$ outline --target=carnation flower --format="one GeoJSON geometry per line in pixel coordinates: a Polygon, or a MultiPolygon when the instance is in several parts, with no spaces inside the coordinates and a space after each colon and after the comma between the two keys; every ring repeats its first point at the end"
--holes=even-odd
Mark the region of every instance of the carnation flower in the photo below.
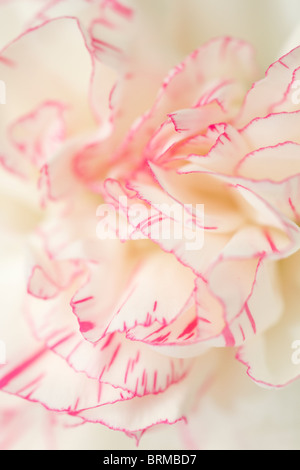
{"type": "MultiPolygon", "coordinates": [[[[23,328],[21,341],[14,341],[14,319],[6,318],[7,363],[0,367],[0,390],[44,409],[51,428],[61,421],[76,426],[84,422],[122,432],[138,441],[145,431],[155,426],[187,422],[233,367],[254,386],[282,388],[299,378],[300,368],[292,359],[293,345],[300,336],[298,316],[298,263],[300,242],[299,137],[300,110],[298,99],[300,48],[295,48],[273,63],[262,78],[252,47],[245,41],[226,36],[208,41],[188,55],[163,78],[164,68],[149,52],[149,61],[140,58],[139,46],[133,44],[128,30],[133,24],[140,32],[138,9],[117,0],[87,2],[78,1],[76,14],[70,1],[56,2],[36,11],[19,27],[21,34],[4,47],[0,55],[0,77],[7,86],[7,103],[0,126],[3,212],[15,209],[15,219],[8,212],[3,235],[4,243],[22,243],[20,250],[26,250],[26,274],[19,272],[9,257],[8,286],[15,276],[25,295],[16,307],[23,312],[17,328],[23,328]],[[60,55],[52,44],[54,36],[60,45],[60,55]]],[[[16,412],[2,418],[13,426],[16,412]]],[[[27,424],[26,408],[19,413],[27,424]]]]}

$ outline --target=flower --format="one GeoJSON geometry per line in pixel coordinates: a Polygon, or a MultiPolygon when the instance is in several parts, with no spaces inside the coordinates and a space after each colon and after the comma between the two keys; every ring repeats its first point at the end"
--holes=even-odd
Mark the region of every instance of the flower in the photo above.
{"type": "MultiPolygon", "coordinates": [[[[228,36],[211,40],[190,54],[163,78],[164,69],[161,57],[150,52],[147,60],[139,53],[148,41],[147,29],[140,44],[135,44],[127,30],[133,25],[141,33],[140,10],[117,0],[78,2],[76,14],[70,2],[54,2],[32,13],[30,27],[1,51],[0,76],[7,85],[9,101],[0,126],[3,193],[9,212],[3,239],[7,247],[12,239],[26,250],[27,281],[16,279],[24,292],[22,327],[22,340],[14,345],[11,317],[5,320],[9,347],[7,364],[0,368],[0,389],[34,404],[42,404],[53,421],[53,415],[79,423],[102,424],[139,440],[146,430],[158,424],[173,424],[189,418],[201,398],[218,383],[221,368],[228,364],[228,349],[236,348],[236,360],[256,383],[280,388],[298,378],[299,369],[291,360],[291,343],[299,337],[297,315],[297,263],[299,255],[298,127],[299,107],[296,97],[300,51],[298,47],[274,62],[261,80],[251,45],[228,36]],[[96,216],[104,205],[118,215],[119,227],[112,226],[114,239],[99,239],[96,216]],[[154,231],[163,220],[172,230],[167,233],[154,231]],[[179,220],[167,211],[175,206],[185,216],[179,220]],[[204,205],[204,216],[193,210],[196,203],[204,205]],[[204,246],[192,245],[194,241],[204,234],[204,246]],[[53,37],[60,43],[60,56],[52,45],[53,37]],[[175,235],[175,229],[184,228],[179,239],[175,235]],[[125,238],[121,234],[125,223],[127,230],[125,238]]],[[[19,275],[10,258],[8,276],[19,275]]]]}

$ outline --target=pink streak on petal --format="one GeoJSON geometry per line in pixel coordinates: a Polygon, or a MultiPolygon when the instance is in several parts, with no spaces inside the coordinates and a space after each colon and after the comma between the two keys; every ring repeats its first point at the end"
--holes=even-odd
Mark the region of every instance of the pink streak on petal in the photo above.
{"type": "Polygon", "coordinates": [[[43,348],[30,358],[25,361],[3,377],[0,381],[0,389],[1,389],[7,386],[14,378],[22,373],[29,367],[37,361],[48,351],[47,347],[43,347],[43,348]]]}
{"type": "Polygon", "coordinates": [[[264,232],[264,233],[267,240],[273,252],[277,252],[278,253],[279,251],[274,243],[274,242],[269,233],[266,229],[264,232]]]}
{"type": "Polygon", "coordinates": [[[223,331],[223,335],[226,343],[226,346],[231,347],[235,345],[235,341],[234,337],[231,332],[228,326],[226,326],[223,331]]]}
{"type": "Polygon", "coordinates": [[[80,325],[80,331],[83,333],[87,332],[91,330],[95,327],[94,323],[87,321],[85,322],[81,322],[80,325]]]}
{"type": "Polygon", "coordinates": [[[250,322],[254,333],[256,333],[256,325],[253,317],[250,311],[248,304],[246,302],[245,306],[245,310],[250,322]]]}
{"type": "Polygon", "coordinates": [[[197,316],[183,331],[178,337],[177,339],[179,339],[186,335],[189,335],[197,326],[198,321],[197,316]]]}

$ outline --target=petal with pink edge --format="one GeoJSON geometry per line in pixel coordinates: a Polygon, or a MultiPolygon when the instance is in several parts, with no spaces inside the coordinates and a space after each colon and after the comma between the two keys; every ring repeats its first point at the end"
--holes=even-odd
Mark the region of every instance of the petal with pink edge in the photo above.
{"type": "Polygon", "coordinates": [[[299,342],[300,334],[298,308],[299,302],[299,251],[296,254],[280,262],[277,268],[281,283],[282,296],[283,300],[283,314],[278,322],[262,334],[254,338],[241,347],[238,351],[237,359],[247,367],[247,373],[254,381],[263,386],[282,387],[300,377],[299,354],[299,342]]]}
{"type": "Polygon", "coordinates": [[[267,70],[265,78],[253,84],[251,89],[246,96],[243,106],[239,115],[235,121],[238,127],[244,126],[253,119],[265,116],[271,113],[275,113],[285,111],[294,111],[299,110],[298,88],[300,76],[299,60],[300,58],[300,48],[299,46],[272,64],[267,70]]]}

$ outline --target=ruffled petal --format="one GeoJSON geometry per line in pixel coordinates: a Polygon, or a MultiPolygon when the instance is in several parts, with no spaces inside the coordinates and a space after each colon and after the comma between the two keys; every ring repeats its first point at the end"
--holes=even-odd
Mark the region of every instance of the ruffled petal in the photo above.
{"type": "Polygon", "coordinates": [[[299,63],[300,47],[293,49],[293,50],[272,64],[267,70],[265,78],[255,83],[247,95],[240,114],[236,120],[236,125],[240,127],[245,125],[253,119],[265,116],[271,113],[275,113],[285,111],[293,112],[299,109],[299,101],[298,96],[299,80],[300,74],[299,63]]]}
{"type": "MultiPolygon", "coordinates": [[[[25,357],[23,361],[17,360],[11,361],[9,367],[1,367],[0,389],[4,391],[21,397],[27,400],[41,403],[47,409],[64,412],[75,412],[79,409],[90,408],[109,401],[113,402],[132,395],[108,385],[102,385],[96,380],[89,379],[85,374],[75,373],[73,369],[69,367],[67,363],[51,352],[47,347],[42,346],[29,356],[25,357]]],[[[56,344],[62,343],[68,339],[65,337],[56,344]]]]}
{"type": "Polygon", "coordinates": [[[197,396],[214,377],[214,370],[216,363],[216,356],[212,354],[196,361],[193,368],[189,373],[184,380],[171,386],[165,392],[147,396],[135,398],[116,403],[112,406],[99,407],[93,410],[84,410],[78,415],[89,422],[96,422],[107,425],[115,429],[123,428],[132,433],[145,430],[154,425],[161,424],[171,424],[181,420],[186,420],[189,413],[197,396]],[[186,393],[189,389],[188,400],[186,393]]]}
{"type": "Polygon", "coordinates": [[[239,349],[237,357],[247,368],[247,373],[254,381],[263,386],[282,387],[299,377],[300,370],[298,357],[300,332],[298,318],[298,295],[299,275],[298,271],[299,257],[299,252],[287,259],[281,261],[278,270],[280,278],[283,302],[283,313],[279,322],[263,334],[253,338],[251,342],[245,344],[239,349]]]}
{"type": "MultiPolygon", "coordinates": [[[[204,106],[215,101],[225,110],[232,109],[232,104],[242,99],[243,92],[240,83],[251,83],[251,79],[256,75],[256,68],[254,64],[251,49],[243,42],[228,38],[220,38],[209,42],[194,52],[183,62],[173,69],[165,79],[152,108],[147,112],[135,123],[119,151],[120,155],[125,154],[130,154],[133,162],[139,159],[145,145],[151,136],[158,131],[167,116],[182,109],[204,106]]],[[[146,154],[145,159],[150,157],[146,154]]]]}

